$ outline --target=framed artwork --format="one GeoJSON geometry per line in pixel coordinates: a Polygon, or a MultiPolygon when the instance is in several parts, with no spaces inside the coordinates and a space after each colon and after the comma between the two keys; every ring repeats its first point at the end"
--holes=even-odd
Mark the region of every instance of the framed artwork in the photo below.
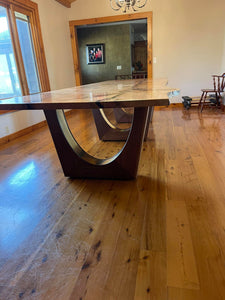
{"type": "Polygon", "coordinates": [[[87,64],[104,64],[105,62],[104,44],[88,44],[90,45],[86,45],[86,52],[87,60],[87,64]]]}

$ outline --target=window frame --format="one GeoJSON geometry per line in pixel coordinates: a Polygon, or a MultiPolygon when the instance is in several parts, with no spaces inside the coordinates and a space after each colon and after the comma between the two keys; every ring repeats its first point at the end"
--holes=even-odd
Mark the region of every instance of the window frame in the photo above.
{"type": "MultiPolygon", "coordinates": [[[[29,95],[29,90],[27,81],[25,71],[19,39],[16,22],[15,11],[24,14],[28,16],[32,35],[32,39],[36,61],[40,84],[41,92],[45,92],[50,90],[50,85],[45,54],[43,41],[41,31],[40,21],[39,16],[38,7],[37,3],[35,3],[29,0],[0,0],[0,5],[6,8],[7,12],[10,31],[13,47],[16,64],[21,88],[22,95],[29,95]]],[[[10,112],[2,111],[0,110],[0,114],[10,112]]]]}

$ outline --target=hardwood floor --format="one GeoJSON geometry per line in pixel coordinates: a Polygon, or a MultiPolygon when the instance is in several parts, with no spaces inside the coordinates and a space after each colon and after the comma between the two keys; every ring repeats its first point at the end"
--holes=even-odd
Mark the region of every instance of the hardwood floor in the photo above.
{"type": "MultiPolygon", "coordinates": [[[[101,300],[146,300],[225,300],[225,115],[219,111],[206,108],[201,115],[194,107],[187,111],[172,105],[168,108],[156,108],[147,140],[144,144],[137,179],[132,181],[90,180],[74,180],[64,177],[47,127],[41,128],[32,133],[0,146],[0,300],[24,299],[47,300],[101,300]]],[[[89,111],[80,111],[68,116],[68,121],[80,144],[92,154],[102,157],[112,156],[123,146],[122,142],[102,142],[98,139],[92,116],[89,111]]]]}

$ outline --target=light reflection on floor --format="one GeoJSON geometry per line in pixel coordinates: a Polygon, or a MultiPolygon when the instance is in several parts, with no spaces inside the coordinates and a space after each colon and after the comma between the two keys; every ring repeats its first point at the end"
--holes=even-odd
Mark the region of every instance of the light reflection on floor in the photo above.
{"type": "Polygon", "coordinates": [[[38,171],[34,161],[29,160],[24,163],[4,181],[0,189],[0,251],[6,252],[9,254],[15,251],[18,247],[31,233],[35,227],[40,222],[41,214],[37,207],[37,203],[35,200],[37,197],[39,185],[38,180],[39,176],[38,171]],[[1,197],[1,195],[7,194],[7,197],[1,197]]]}
{"type": "Polygon", "coordinates": [[[34,178],[36,174],[36,170],[35,165],[33,161],[30,161],[26,166],[19,170],[10,178],[9,183],[11,185],[19,187],[27,183],[33,178],[34,178]]]}

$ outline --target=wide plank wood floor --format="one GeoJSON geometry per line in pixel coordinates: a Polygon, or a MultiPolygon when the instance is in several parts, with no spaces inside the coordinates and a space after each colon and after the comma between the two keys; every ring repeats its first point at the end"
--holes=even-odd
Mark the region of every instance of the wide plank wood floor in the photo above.
{"type": "MultiPolygon", "coordinates": [[[[148,136],[143,148],[137,180],[131,181],[91,180],[75,180],[64,177],[47,127],[41,128],[0,147],[0,300],[24,299],[47,300],[146,300],[225,300],[225,114],[218,110],[206,108],[201,115],[194,107],[187,111],[172,105],[168,107],[156,108],[148,136]]],[[[77,111],[68,117],[68,121],[80,144],[90,153],[99,157],[108,157],[114,155],[124,144],[120,142],[103,142],[99,141],[90,111],[77,111]]]]}

